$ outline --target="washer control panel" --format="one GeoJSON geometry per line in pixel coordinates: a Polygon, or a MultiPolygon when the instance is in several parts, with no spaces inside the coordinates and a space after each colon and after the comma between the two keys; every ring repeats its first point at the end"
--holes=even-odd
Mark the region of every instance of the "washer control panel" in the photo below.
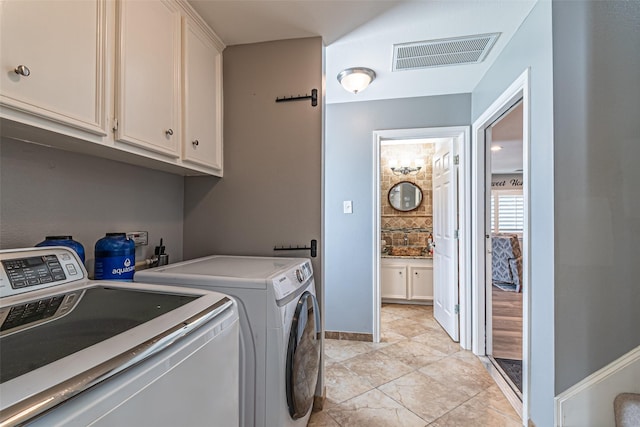
{"type": "Polygon", "coordinates": [[[65,280],[66,276],[57,255],[45,255],[41,256],[1,261],[7,275],[11,288],[16,289],[51,282],[65,280]]]}
{"type": "Polygon", "coordinates": [[[302,286],[305,286],[309,280],[313,278],[313,274],[310,261],[307,260],[296,267],[277,277],[273,281],[274,289],[276,296],[276,300],[278,301],[285,298],[302,286]]]}
{"type": "Polygon", "coordinates": [[[86,271],[72,249],[60,247],[45,247],[22,250],[0,251],[0,297],[6,297],[86,278],[86,271]]]}

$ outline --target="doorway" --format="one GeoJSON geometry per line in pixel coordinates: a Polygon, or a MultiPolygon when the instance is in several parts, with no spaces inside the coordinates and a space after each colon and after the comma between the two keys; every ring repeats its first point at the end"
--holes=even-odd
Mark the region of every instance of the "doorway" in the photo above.
{"type": "Polygon", "coordinates": [[[486,279],[486,353],[494,367],[504,379],[520,401],[522,400],[522,342],[523,330],[522,311],[523,307],[522,300],[523,271],[522,264],[522,247],[524,238],[523,145],[523,104],[521,98],[514,105],[485,129],[485,162],[488,173],[485,183],[485,193],[487,197],[485,204],[485,234],[490,235],[485,263],[486,279]]]}
{"type": "Polygon", "coordinates": [[[475,122],[473,126],[474,143],[471,162],[473,171],[471,214],[472,218],[473,240],[471,259],[471,275],[476,279],[472,288],[473,308],[473,352],[484,360],[502,391],[524,420],[528,420],[529,404],[529,308],[530,304],[529,231],[529,201],[530,187],[528,162],[529,140],[529,71],[525,70],[499,98],[495,100],[475,122]],[[516,173],[517,166],[509,166],[516,175],[506,180],[496,178],[494,187],[504,188],[502,192],[492,191],[492,156],[491,145],[504,145],[493,140],[493,132],[501,133],[500,122],[508,118],[521,121],[521,143],[514,143],[513,150],[521,153],[522,171],[516,173]],[[510,218],[511,224],[505,223],[505,236],[499,236],[500,226],[496,224],[500,215],[500,196],[504,197],[505,222],[507,218],[507,210],[518,210],[518,214],[510,218]],[[509,369],[522,370],[514,376],[520,376],[520,389],[507,373],[509,369]],[[521,350],[518,342],[509,349],[502,344],[515,342],[503,339],[507,336],[521,338],[521,350]],[[512,259],[500,265],[495,263],[504,255],[504,248],[508,248],[512,259]],[[497,359],[512,360],[511,366],[501,365],[497,359]],[[502,248],[493,248],[499,237],[503,239],[502,248]],[[511,178],[515,180],[512,188],[506,188],[511,178]],[[516,256],[518,245],[521,257],[516,256]],[[496,358],[495,349],[501,357],[496,358]]]}
{"type": "Polygon", "coordinates": [[[382,304],[381,311],[381,341],[389,341],[391,336],[398,333],[411,336],[418,333],[426,332],[426,321],[432,323],[434,290],[433,239],[434,206],[433,201],[433,159],[435,152],[435,140],[427,139],[410,139],[388,140],[381,141],[380,154],[380,191],[381,219],[380,287],[382,304]]]}
{"type": "MultiPolygon", "coordinates": [[[[393,273],[398,280],[394,287],[398,291],[395,296],[407,301],[435,302],[446,316],[436,317],[454,340],[460,342],[460,346],[466,349],[471,349],[469,297],[470,288],[466,282],[471,247],[468,239],[464,238],[470,219],[464,207],[469,205],[468,179],[470,175],[464,171],[469,151],[469,129],[465,127],[453,127],[449,128],[433,128],[390,130],[374,132],[374,219],[375,229],[373,234],[374,282],[373,308],[374,342],[379,342],[381,337],[381,314],[382,292],[381,285],[382,275],[393,273]],[[440,167],[444,164],[449,172],[446,178],[444,188],[451,191],[451,195],[455,194],[455,203],[458,207],[450,210],[446,226],[446,235],[442,236],[444,249],[448,247],[449,262],[446,267],[439,270],[436,255],[433,267],[404,265],[398,266],[396,271],[381,268],[382,250],[387,246],[398,246],[400,251],[407,250],[429,250],[429,234],[431,233],[435,247],[433,251],[437,256],[438,240],[433,234],[433,223],[425,217],[417,227],[416,235],[402,232],[395,238],[383,235],[382,222],[381,152],[383,145],[398,144],[400,140],[406,141],[411,140],[425,142],[433,146],[435,162],[435,152],[442,147],[452,147],[441,152],[440,167]],[[424,281],[429,276],[433,278],[433,295],[424,294],[424,281]],[[447,246],[445,238],[449,240],[451,244],[447,246]],[[461,307],[469,308],[464,311],[461,307]]],[[[432,187],[427,186],[422,193],[428,192],[427,199],[434,197],[432,187]]],[[[408,168],[417,168],[414,158],[412,167],[409,163],[408,168]]],[[[406,165],[397,165],[400,169],[406,165]]],[[[428,165],[430,170],[435,165],[428,165]]]]}

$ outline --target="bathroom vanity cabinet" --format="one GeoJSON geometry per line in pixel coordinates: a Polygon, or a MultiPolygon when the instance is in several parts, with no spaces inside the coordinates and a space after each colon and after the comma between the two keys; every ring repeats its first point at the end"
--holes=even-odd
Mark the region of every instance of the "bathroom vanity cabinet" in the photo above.
{"type": "Polygon", "coordinates": [[[383,257],[381,260],[381,297],[384,302],[433,302],[433,260],[430,258],[413,258],[383,257]]]}

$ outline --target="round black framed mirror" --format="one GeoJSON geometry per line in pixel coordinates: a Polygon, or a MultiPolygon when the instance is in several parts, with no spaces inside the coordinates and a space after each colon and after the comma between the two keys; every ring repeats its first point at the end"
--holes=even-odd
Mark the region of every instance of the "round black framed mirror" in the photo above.
{"type": "Polygon", "coordinates": [[[411,182],[407,181],[403,181],[396,184],[389,190],[388,199],[391,206],[396,210],[405,212],[415,210],[421,205],[423,198],[422,190],[418,186],[411,182]]]}

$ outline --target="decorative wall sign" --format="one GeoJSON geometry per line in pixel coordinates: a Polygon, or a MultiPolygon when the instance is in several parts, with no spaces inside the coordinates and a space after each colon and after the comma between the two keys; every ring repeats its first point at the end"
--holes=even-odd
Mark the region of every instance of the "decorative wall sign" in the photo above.
{"type": "Polygon", "coordinates": [[[491,186],[492,190],[498,190],[502,189],[506,190],[521,189],[523,188],[523,178],[522,174],[492,174],[491,186]]]}

